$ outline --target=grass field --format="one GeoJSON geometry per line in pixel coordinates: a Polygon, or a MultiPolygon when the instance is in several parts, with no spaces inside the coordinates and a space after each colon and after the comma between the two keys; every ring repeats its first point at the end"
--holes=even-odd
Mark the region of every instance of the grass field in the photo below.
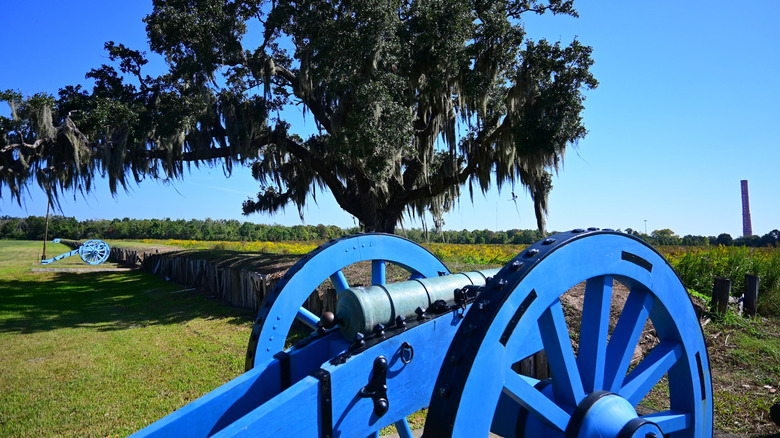
{"type": "MultiPolygon", "coordinates": [[[[0,437],[53,436],[124,436],[147,425],[240,374],[254,314],[220,304],[199,293],[140,272],[94,273],[34,273],[29,270],[40,258],[40,243],[0,240],[0,437]]],[[[705,328],[713,379],[716,429],[751,436],[769,436],[778,431],[767,416],[769,407],[780,400],[780,319],[774,316],[744,320],[731,314],[721,318],[710,314],[705,328]]],[[[498,260],[506,257],[504,249],[477,245],[431,247],[436,254],[446,258],[452,270],[472,269],[466,261],[498,260]]],[[[48,245],[48,255],[69,251],[64,245],[48,245]]],[[[233,250],[224,244],[213,250],[221,256],[233,250]]],[[[421,426],[425,419],[418,415],[412,422],[421,426]]],[[[78,256],[57,263],[74,263],[78,256]]],[[[154,247],[162,242],[149,242],[154,247]]]]}
{"type": "MultiPolygon", "coordinates": [[[[0,429],[0,437],[77,436],[125,436],[243,373],[244,355],[254,314],[220,305],[200,294],[180,291],[182,287],[140,272],[108,273],[32,273],[29,268],[39,259],[40,243],[0,240],[0,429]]],[[[46,254],[59,254],[70,250],[63,245],[51,244],[46,254]]],[[[74,262],[74,257],[62,261],[74,262]]]]}

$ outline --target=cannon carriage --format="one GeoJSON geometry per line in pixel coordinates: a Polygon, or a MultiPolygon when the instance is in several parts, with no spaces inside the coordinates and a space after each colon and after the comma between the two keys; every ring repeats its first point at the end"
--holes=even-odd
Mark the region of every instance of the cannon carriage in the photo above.
{"type": "MultiPolygon", "coordinates": [[[[42,260],[40,264],[49,264],[65,258],[77,255],[86,263],[92,265],[98,265],[108,260],[110,253],[109,245],[104,241],[96,239],[91,239],[86,241],[77,248],[73,250],[48,259],[42,260]]],[[[52,243],[60,243],[61,239],[57,238],[52,240],[52,243]]]]}
{"type": "Polygon", "coordinates": [[[139,437],[186,436],[351,437],[378,436],[381,429],[394,423],[401,437],[413,436],[406,416],[428,407],[423,437],[481,436],[528,437],[707,437],[712,435],[712,394],[706,348],[698,320],[683,284],[663,257],[641,240],[611,230],[579,229],[555,235],[529,246],[501,269],[452,275],[432,253],[406,239],[386,234],[361,234],[329,242],[303,258],[289,270],[261,306],[249,343],[244,374],[133,435],[139,437]],[[337,310],[317,316],[301,306],[311,292],[328,278],[339,294],[337,310]],[[569,330],[560,296],[579,283],[585,286],[579,330],[569,330]],[[343,272],[348,266],[363,262],[371,264],[371,286],[351,287],[343,272]],[[549,379],[524,373],[518,364],[543,350],[549,362],[549,379]],[[658,336],[658,344],[637,363],[632,363],[635,347],[647,326],[658,336]],[[630,290],[614,327],[610,327],[613,287],[617,282],[630,290]],[[286,350],[284,345],[295,319],[311,327],[312,334],[286,350]],[[398,265],[408,273],[408,281],[387,283],[387,263],[398,265]],[[637,412],[637,406],[652,390],[659,410],[637,412]]]}

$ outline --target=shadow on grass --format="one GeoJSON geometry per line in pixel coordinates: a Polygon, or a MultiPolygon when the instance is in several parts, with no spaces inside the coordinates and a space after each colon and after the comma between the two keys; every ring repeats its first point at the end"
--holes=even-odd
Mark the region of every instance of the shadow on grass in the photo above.
{"type": "Polygon", "coordinates": [[[244,325],[254,317],[254,312],[228,306],[206,297],[203,293],[196,291],[183,291],[186,287],[178,284],[166,282],[152,275],[136,271],[118,273],[58,273],[46,280],[0,280],[0,333],[31,333],[63,328],[88,327],[103,331],[116,330],[152,325],[181,323],[197,318],[221,318],[234,325],[244,325]]]}

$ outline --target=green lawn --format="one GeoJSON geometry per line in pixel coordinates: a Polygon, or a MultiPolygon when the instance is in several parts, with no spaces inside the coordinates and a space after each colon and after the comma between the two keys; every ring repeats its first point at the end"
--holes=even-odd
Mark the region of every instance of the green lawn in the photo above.
{"type": "MultiPolygon", "coordinates": [[[[125,436],[145,426],[241,374],[254,313],[222,305],[201,294],[141,272],[79,273],[30,272],[40,258],[40,242],[0,241],[0,437],[53,436],[125,436]]],[[[780,384],[780,319],[772,316],[746,320],[730,315],[725,318],[714,318],[705,328],[713,381],[716,429],[753,436],[773,434],[777,430],[768,417],[768,407],[779,400],[777,394],[780,384]]],[[[49,244],[46,253],[50,256],[69,251],[65,245],[49,244]]],[[[451,269],[458,271],[484,267],[449,263],[451,269]]],[[[411,419],[413,424],[423,424],[424,412],[411,419]]],[[[57,263],[78,263],[79,257],[70,257],[57,263]]]]}
{"type": "MultiPolygon", "coordinates": [[[[244,355],[254,314],[222,305],[196,292],[180,292],[184,287],[141,272],[93,273],[30,272],[30,268],[40,259],[40,242],[0,241],[0,436],[124,436],[156,420],[237,376],[243,371],[244,355]]],[[[46,255],[55,255],[69,251],[65,245],[49,244],[46,255]]],[[[77,256],[62,262],[78,261],[77,256]]]]}

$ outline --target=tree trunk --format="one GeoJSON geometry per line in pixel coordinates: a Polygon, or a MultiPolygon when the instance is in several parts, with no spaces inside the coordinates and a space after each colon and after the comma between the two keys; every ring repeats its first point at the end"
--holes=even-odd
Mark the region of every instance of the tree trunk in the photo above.
{"type": "Polygon", "coordinates": [[[386,207],[367,212],[364,211],[364,217],[357,217],[362,224],[365,232],[379,232],[391,234],[394,234],[396,224],[400,221],[402,214],[402,210],[397,212],[386,207]]]}
{"type": "Polygon", "coordinates": [[[394,234],[396,224],[400,221],[405,207],[397,198],[393,193],[388,194],[387,199],[378,199],[368,188],[367,182],[362,178],[358,178],[359,193],[357,194],[358,200],[356,204],[360,206],[359,210],[354,214],[361,223],[364,232],[378,232],[394,234]],[[360,190],[361,182],[366,182],[364,190],[360,190]]]}
{"type": "Polygon", "coordinates": [[[545,213],[543,207],[543,201],[539,197],[535,196],[533,197],[534,203],[534,207],[537,224],[538,229],[542,237],[546,237],[546,224],[545,213]]]}
{"type": "Polygon", "coordinates": [[[373,222],[363,221],[365,232],[379,232],[391,234],[394,234],[396,225],[402,216],[399,214],[394,214],[383,211],[377,211],[373,216],[373,222]]]}

